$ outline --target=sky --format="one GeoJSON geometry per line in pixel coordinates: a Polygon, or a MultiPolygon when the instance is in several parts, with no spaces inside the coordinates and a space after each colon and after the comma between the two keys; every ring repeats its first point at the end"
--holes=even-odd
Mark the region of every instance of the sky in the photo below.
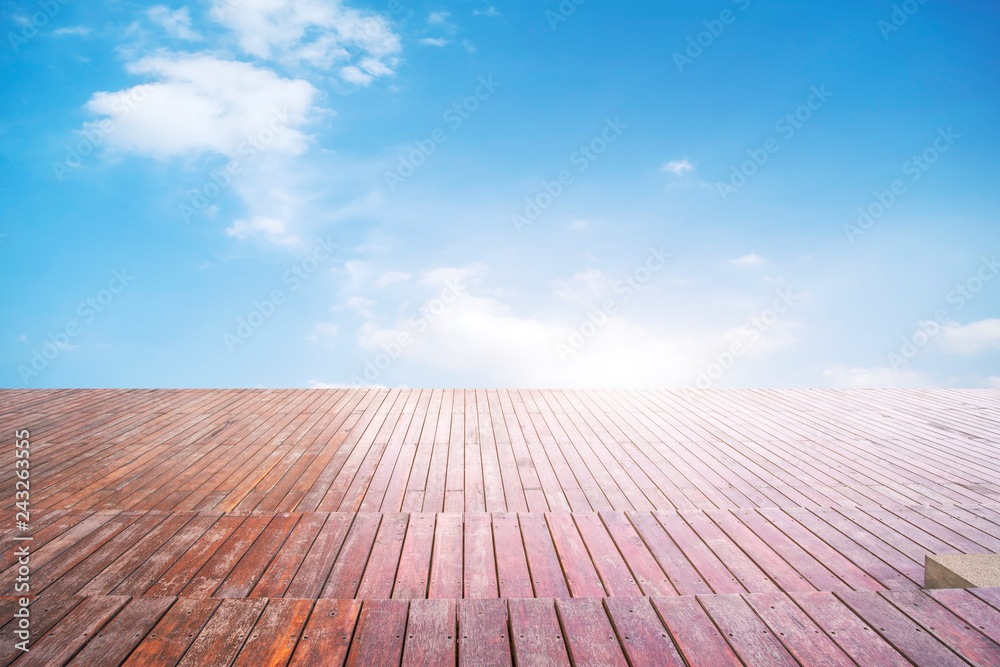
{"type": "Polygon", "coordinates": [[[993,1],[817,2],[721,0],[693,2],[314,0],[211,0],[189,3],[2,1],[0,129],[0,386],[9,387],[885,387],[1000,387],[1000,187],[1000,49],[996,37],[1000,6],[993,1]]]}

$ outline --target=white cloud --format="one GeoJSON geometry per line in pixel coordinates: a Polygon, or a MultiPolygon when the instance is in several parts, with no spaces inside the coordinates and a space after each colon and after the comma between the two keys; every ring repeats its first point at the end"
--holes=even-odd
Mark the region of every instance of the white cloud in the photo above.
{"type": "MultiPolygon", "coordinates": [[[[131,73],[157,77],[159,81],[116,92],[98,92],[93,95],[85,107],[93,113],[110,117],[115,128],[106,135],[117,148],[153,157],[194,156],[208,151],[234,157],[251,149],[251,140],[262,150],[294,155],[304,152],[308,146],[307,136],[297,128],[308,122],[317,110],[314,104],[318,91],[307,81],[282,78],[271,71],[238,61],[225,60],[209,55],[170,54],[140,60],[127,66],[131,73]]],[[[94,121],[86,129],[91,129],[100,122],[94,121]]]]}
{"type": "Polygon", "coordinates": [[[230,227],[225,230],[226,235],[242,240],[254,237],[259,237],[271,243],[278,245],[295,245],[299,243],[298,237],[288,231],[286,222],[280,219],[255,216],[248,221],[244,220],[236,220],[230,227]]]}
{"type": "Polygon", "coordinates": [[[941,333],[940,346],[942,350],[948,353],[970,356],[977,355],[990,350],[1000,350],[1000,319],[992,318],[982,320],[965,325],[953,323],[944,326],[941,333]]]}
{"type": "Polygon", "coordinates": [[[689,172],[695,171],[696,167],[686,158],[678,160],[673,160],[663,164],[660,171],[669,172],[679,176],[689,172]]]}
{"type": "Polygon", "coordinates": [[[374,315],[374,308],[377,302],[360,296],[353,296],[347,299],[346,304],[349,307],[358,311],[361,316],[367,319],[371,319],[374,315]]]}
{"type": "Polygon", "coordinates": [[[486,9],[480,10],[478,9],[473,11],[473,15],[479,16],[496,17],[500,16],[500,12],[493,5],[489,5],[486,9]]]}
{"type": "Polygon", "coordinates": [[[403,272],[393,271],[389,271],[382,274],[375,282],[375,286],[379,288],[383,288],[396,283],[404,283],[410,280],[411,274],[403,272]]]}
{"type": "Polygon", "coordinates": [[[841,364],[836,364],[823,371],[823,375],[831,387],[838,388],[924,388],[938,386],[928,374],[906,369],[895,370],[887,367],[874,367],[868,368],[856,367],[852,368],[841,364]]]}
{"type": "Polygon", "coordinates": [[[433,12],[428,16],[427,23],[432,25],[443,24],[447,20],[450,15],[450,13],[446,11],[441,11],[437,12],[433,12]]]}
{"type": "Polygon", "coordinates": [[[191,29],[191,19],[188,7],[183,7],[173,11],[165,5],[157,5],[152,7],[147,11],[147,15],[152,21],[160,26],[171,36],[179,39],[191,41],[199,41],[203,39],[200,34],[191,29]]]}
{"type": "Polygon", "coordinates": [[[766,260],[754,253],[751,253],[732,260],[728,263],[738,266],[750,266],[763,264],[766,260]]]}
{"type": "MultiPolygon", "coordinates": [[[[547,312],[535,315],[520,315],[494,294],[475,285],[487,269],[482,265],[460,268],[440,268],[424,273],[427,288],[440,285],[446,278],[457,280],[463,286],[459,296],[436,311],[432,308],[443,292],[429,288],[427,300],[419,312],[435,313],[428,323],[403,317],[387,328],[369,320],[358,333],[358,345],[370,352],[379,351],[405,331],[412,340],[392,372],[404,382],[411,367],[429,367],[451,375],[456,383],[471,382],[490,386],[637,387],[682,386],[693,382],[698,374],[735,340],[748,344],[742,328],[707,335],[703,332],[680,332],[662,327],[649,327],[633,321],[625,308],[607,319],[583,346],[563,360],[557,350],[557,344],[567,344],[573,331],[586,321],[588,309],[581,304],[562,314],[547,312]]],[[[751,345],[747,357],[759,357],[795,342],[790,333],[793,324],[779,321],[751,345]]],[[[600,282],[600,272],[580,272],[565,284],[600,282]]],[[[628,304],[637,313],[643,313],[638,304],[628,304]]]]}
{"type": "Polygon", "coordinates": [[[339,332],[339,326],[332,322],[321,322],[315,326],[314,334],[307,337],[307,340],[323,344],[327,347],[334,347],[333,340],[339,332]]]}
{"type": "Polygon", "coordinates": [[[447,45],[449,42],[449,40],[442,38],[421,38],[418,42],[425,45],[441,47],[447,45]]]}
{"type": "Polygon", "coordinates": [[[589,223],[586,220],[578,219],[572,222],[569,229],[576,230],[586,229],[589,227],[589,223]]]}
{"type": "Polygon", "coordinates": [[[234,31],[244,52],[263,59],[275,59],[288,64],[303,64],[326,70],[340,65],[341,76],[351,83],[366,85],[376,77],[392,74],[401,50],[400,38],[392,31],[389,21],[375,12],[347,7],[337,0],[245,0],[235,5],[228,0],[214,0],[213,17],[234,31]]]}
{"type": "Polygon", "coordinates": [[[51,34],[54,37],[77,36],[85,36],[91,33],[92,31],[89,27],[83,26],[72,26],[70,27],[63,27],[53,30],[51,34]]]}
{"type": "Polygon", "coordinates": [[[587,307],[593,306],[603,297],[611,292],[611,282],[599,269],[591,268],[576,272],[570,279],[557,279],[552,282],[553,292],[556,296],[567,301],[587,307]]]}

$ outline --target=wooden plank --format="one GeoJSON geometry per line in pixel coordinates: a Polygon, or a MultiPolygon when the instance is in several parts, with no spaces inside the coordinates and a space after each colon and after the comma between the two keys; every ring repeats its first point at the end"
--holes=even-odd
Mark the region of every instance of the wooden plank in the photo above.
{"type": "Polygon", "coordinates": [[[645,512],[629,513],[627,516],[646,546],[679,594],[684,595],[693,595],[713,592],[713,590],[676,544],[664,527],[652,514],[645,512]]]}
{"type": "Polygon", "coordinates": [[[699,601],[743,662],[750,665],[781,665],[796,666],[796,662],[775,635],[761,621],[753,612],[741,595],[712,595],[710,596],[697,596],[699,601]]]}
{"type": "Polygon", "coordinates": [[[694,596],[675,596],[650,599],[654,608],[669,631],[677,647],[689,665],[696,665],[708,667],[742,667],[742,663],[694,596]]]}
{"type": "Polygon", "coordinates": [[[437,515],[429,584],[427,597],[433,599],[450,599],[461,598],[463,594],[463,561],[456,556],[463,553],[463,518],[461,514],[443,513],[437,515]]]}
{"type": "Polygon", "coordinates": [[[570,592],[560,564],[559,558],[552,540],[544,515],[536,513],[523,513],[518,515],[524,547],[528,562],[530,574],[536,597],[566,598],[570,597],[570,592]]]}
{"type": "MultiPolygon", "coordinates": [[[[729,527],[740,536],[740,545],[736,543],[719,528],[706,511],[691,511],[680,514],[735,577],[751,593],[765,593],[778,592],[779,588],[771,579],[742,549],[756,556],[763,562],[767,556],[767,547],[748,531],[741,531],[734,517],[728,514],[714,514],[723,523],[729,522],[729,527]]],[[[772,552],[770,556],[769,569],[779,572],[783,577],[783,583],[791,588],[800,588],[801,578],[772,552]]]]}
{"type": "Polygon", "coordinates": [[[215,597],[248,597],[283,544],[299,519],[299,515],[282,513],[273,517],[252,545],[245,546],[245,552],[237,563],[212,594],[215,597]]]}
{"type": "Polygon", "coordinates": [[[790,593],[790,598],[843,650],[859,665],[883,665],[895,667],[905,667],[912,666],[910,662],[830,592],[790,593]]]}
{"type": "Polygon", "coordinates": [[[324,598],[354,598],[367,564],[382,516],[378,514],[364,514],[358,513],[346,537],[320,596],[324,598]]]}
{"type": "Polygon", "coordinates": [[[519,665],[537,665],[541,667],[570,667],[570,662],[563,634],[555,608],[554,600],[549,598],[521,598],[508,600],[509,619],[515,663],[519,665]]]}
{"type": "Polygon", "coordinates": [[[1000,644],[1000,611],[981,600],[965,589],[928,589],[924,592],[950,611],[963,619],[995,642],[1000,644]]]}
{"type": "MultiPolygon", "coordinates": [[[[43,636],[85,599],[77,596],[52,597],[34,597],[29,606],[29,617],[31,626],[29,632],[29,650],[43,636]]],[[[4,610],[3,625],[0,629],[0,636],[6,637],[4,642],[0,642],[0,664],[9,664],[23,653],[16,648],[14,639],[17,638],[17,642],[24,641],[20,635],[15,635],[15,629],[13,615],[15,609],[20,607],[20,598],[12,596],[3,599],[9,604],[4,610]]]]}
{"type": "Polygon", "coordinates": [[[885,591],[880,594],[943,643],[969,662],[976,665],[993,665],[1000,664],[1000,646],[984,634],[974,628],[923,592],[893,591],[885,591]]]}
{"type": "Polygon", "coordinates": [[[780,594],[753,594],[744,596],[745,600],[798,662],[805,665],[841,665],[847,667],[852,667],[856,663],[802,611],[787,595],[780,594]]]}
{"type": "Polygon", "coordinates": [[[590,555],[591,560],[609,596],[640,597],[642,593],[625,561],[604,526],[597,513],[573,513],[573,519],[590,555]]]}
{"type": "Polygon", "coordinates": [[[492,531],[491,515],[485,513],[475,512],[464,514],[464,598],[498,598],[497,573],[492,531]]]}
{"type": "Polygon", "coordinates": [[[460,601],[458,618],[459,626],[459,665],[473,667],[489,664],[499,666],[512,665],[510,642],[508,627],[506,602],[499,599],[466,599],[460,601]]]}
{"type": "Polygon", "coordinates": [[[240,560],[246,551],[250,547],[267,525],[268,517],[252,516],[246,518],[232,534],[211,555],[178,595],[185,597],[203,597],[210,596],[240,560]]]}
{"type": "Polygon", "coordinates": [[[562,513],[546,513],[545,517],[570,591],[573,597],[581,597],[594,598],[603,597],[607,594],[599,575],[575,526],[570,514],[562,513]]]}
{"type": "Polygon", "coordinates": [[[700,574],[703,581],[710,586],[713,592],[719,594],[737,594],[747,592],[747,588],[743,585],[735,574],[729,570],[716,553],[712,550],[678,513],[657,513],[653,514],[690,563],[700,574]]]}
{"type": "Polygon", "coordinates": [[[394,599],[422,599],[427,598],[435,528],[436,514],[410,514],[409,522],[402,548],[394,587],[391,594],[394,599]]]}
{"type": "Polygon", "coordinates": [[[250,593],[247,597],[282,597],[288,588],[314,543],[320,531],[328,520],[328,513],[307,513],[302,515],[289,535],[250,593]]]}
{"type": "Polygon", "coordinates": [[[285,593],[289,598],[315,598],[319,597],[336,560],[353,521],[355,515],[348,513],[330,513],[327,519],[295,574],[285,593]]]}
{"type": "Polygon", "coordinates": [[[837,594],[841,601],[860,617],[875,631],[917,666],[928,665],[955,666],[967,664],[961,658],[950,650],[879,595],[871,593],[848,592],[837,594]]]}
{"type": "Polygon", "coordinates": [[[366,600],[363,604],[358,620],[354,638],[349,651],[346,666],[351,667],[394,667],[399,665],[402,657],[409,602],[401,600],[366,600]]]}
{"type": "Polygon", "coordinates": [[[45,667],[64,664],[82,647],[128,602],[130,598],[119,596],[87,597],[65,615],[58,623],[30,645],[30,650],[22,655],[18,661],[18,665],[38,666],[45,667]]]}
{"type": "Polygon", "coordinates": [[[600,516],[607,530],[635,578],[644,596],[668,596],[678,594],[663,570],[623,512],[602,512],[600,516]]]}
{"type": "Polygon", "coordinates": [[[345,663],[351,643],[357,619],[361,609],[361,602],[354,600],[321,599],[316,601],[290,662],[290,667],[339,667],[345,663]]]}
{"type": "Polygon", "coordinates": [[[628,662],[619,643],[618,638],[602,604],[600,599],[562,599],[555,601],[563,629],[570,656],[575,666],[616,666],[627,667],[628,662]]]}
{"type": "Polygon", "coordinates": [[[233,661],[232,667],[282,667],[289,662],[312,610],[314,600],[272,599],[268,603],[242,648],[233,661]]]}
{"type": "Polygon", "coordinates": [[[172,597],[142,597],[131,599],[73,658],[67,665],[81,667],[121,665],[141,642],[153,629],[177,599],[172,597]]]}
{"type": "Polygon", "coordinates": [[[390,514],[384,516],[374,543],[356,597],[360,599],[387,599],[391,597],[397,573],[402,548],[409,518],[408,514],[390,514]]]}
{"type": "Polygon", "coordinates": [[[500,598],[529,598],[534,596],[529,568],[522,538],[517,513],[492,513],[492,524],[494,543],[497,547],[496,552],[496,563],[500,598]]]}
{"type": "Polygon", "coordinates": [[[220,605],[221,599],[178,598],[156,625],[150,633],[146,635],[124,663],[125,667],[144,667],[148,665],[176,665],[220,605]]]}
{"type": "Polygon", "coordinates": [[[425,665],[454,665],[457,659],[457,604],[455,600],[415,600],[410,601],[402,663],[404,666],[421,667],[425,665]]]}
{"type": "Polygon", "coordinates": [[[208,533],[220,518],[218,512],[195,515],[184,527],[168,540],[110,591],[112,595],[142,595],[156,583],[164,581],[167,572],[182,556],[186,558],[196,557],[196,554],[191,553],[195,544],[202,540],[211,541],[212,537],[208,533]]]}
{"type": "Polygon", "coordinates": [[[632,667],[684,667],[685,663],[656,612],[651,605],[648,598],[624,598],[618,597],[605,599],[605,606],[614,625],[622,647],[632,667]]]}
{"type": "Polygon", "coordinates": [[[220,605],[188,649],[179,663],[177,667],[197,667],[208,664],[219,665],[229,665],[240,650],[258,619],[267,601],[260,599],[225,599],[220,605]]]}

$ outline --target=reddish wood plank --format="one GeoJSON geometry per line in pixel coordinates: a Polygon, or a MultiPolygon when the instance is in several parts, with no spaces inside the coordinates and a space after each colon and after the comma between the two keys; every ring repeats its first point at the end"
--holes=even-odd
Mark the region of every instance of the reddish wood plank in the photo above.
{"type": "Polygon", "coordinates": [[[110,593],[114,595],[142,595],[155,584],[166,580],[165,574],[181,557],[197,559],[198,550],[193,546],[203,540],[210,543],[213,535],[207,534],[220,518],[217,512],[197,515],[126,577],[110,593]]]}
{"type": "Polygon", "coordinates": [[[754,594],[744,596],[746,601],[798,662],[805,665],[841,665],[849,667],[856,663],[834,642],[787,596],[780,594],[754,594]]]}
{"type": "Polygon", "coordinates": [[[729,570],[717,554],[712,550],[678,513],[658,513],[653,514],[666,531],[675,544],[680,548],[686,558],[701,575],[702,579],[718,594],[735,594],[748,592],[734,573],[729,570]]]}
{"type": "Polygon", "coordinates": [[[282,597],[287,590],[328,518],[327,513],[308,513],[301,516],[292,531],[250,593],[248,597],[282,597]]]}
{"type": "Polygon", "coordinates": [[[313,606],[313,600],[273,599],[267,605],[242,648],[232,663],[232,667],[281,667],[287,664],[295,649],[313,606]]]}
{"type": "Polygon", "coordinates": [[[509,619],[515,662],[520,665],[538,665],[542,667],[570,666],[570,662],[553,599],[543,598],[522,598],[508,600],[509,619]]]}
{"type": "Polygon", "coordinates": [[[215,597],[247,597],[257,584],[299,519],[299,515],[279,514],[272,518],[252,545],[245,546],[245,552],[233,568],[212,594],[215,597]]]}
{"type": "Polygon", "coordinates": [[[625,514],[620,512],[605,512],[600,515],[607,530],[635,578],[644,596],[668,596],[678,594],[666,575],[633,526],[629,522],[625,514]]]}
{"type": "Polygon", "coordinates": [[[648,598],[618,598],[606,598],[605,605],[609,615],[616,629],[621,645],[632,667],[683,667],[685,663],[669,635],[661,620],[651,605],[648,598]]]}
{"type": "Polygon", "coordinates": [[[167,611],[175,603],[176,598],[165,598],[145,597],[131,599],[125,607],[114,616],[73,658],[67,665],[91,667],[95,665],[120,665],[156,625],[167,611]]]}
{"type": "Polygon", "coordinates": [[[463,519],[461,514],[437,514],[428,598],[437,599],[453,599],[463,597],[463,559],[458,556],[463,553],[463,519]]]}
{"type": "Polygon", "coordinates": [[[938,639],[970,663],[977,665],[993,665],[1000,664],[1000,646],[930,597],[922,592],[886,591],[880,594],[938,639]]]}
{"type": "Polygon", "coordinates": [[[564,632],[568,649],[574,665],[611,666],[626,667],[628,664],[612,625],[602,604],[600,599],[590,598],[586,599],[560,599],[555,602],[564,632]]]}
{"type": "Polygon", "coordinates": [[[402,662],[403,666],[421,667],[425,665],[455,665],[457,658],[457,604],[455,600],[411,600],[406,631],[407,633],[402,662]]]}
{"type": "Polygon", "coordinates": [[[220,605],[178,663],[178,667],[196,667],[208,664],[228,665],[240,650],[258,619],[267,601],[260,599],[225,599],[220,605]]]}
{"type": "Polygon", "coordinates": [[[361,609],[361,602],[354,600],[342,600],[321,599],[316,601],[290,662],[290,667],[338,667],[344,664],[351,644],[357,619],[361,609]]]}
{"type": "Polygon", "coordinates": [[[58,623],[30,645],[29,651],[23,654],[17,662],[21,665],[45,667],[64,664],[82,647],[130,600],[126,597],[116,596],[103,596],[86,598],[60,619],[58,623]]]}
{"type": "Polygon", "coordinates": [[[570,591],[573,597],[581,597],[594,598],[603,597],[607,594],[599,575],[575,526],[571,514],[561,513],[547,513],[545,517],[570,591]]]}
{"type": "Polygon", "coordinates": [[[885,665],[895,667],[906,667],[912,664],[902,655],[830,592],[807,592],[790,594],[791,599],[810,616],[813,621],[859,665],[885,665]]]}
{"type": "Polygon", "coordinates": [[[493,513],[492,518],[492,525],[496,555],[496,560],[499,594],[501,598],[529,598],[534,596],[528,564],[517,515],[513,513],[493,513]]]}
{"type": "Polygon", "coordinates": [[[627,515],[637,532],[660,566],[667,575],[671,583],[681,595],[694,595],[704,593],[713,593],[712,589],[674,541],[661,523],[651,513],[641,512],[627,515]]]}
{"type": "Polygon", "coordinates": [[[355,515],[347,513],[331,513],[324,524],[295,574],[285,593],[288,598],[314,598],[319,597],[336,560],[354,519],[355,515]]]}
{"type": "Polygon", "coordinates": [[[730,595],[713,595],[711,596],[698,596],[699,601],[738,655],[747,664],[785,665],[792,666],[797,664],[775,635],[770,631],[752,611],[742,596],[730,595]]]}
{"type": "Polygon", "coordinates": [[[610,596],[639,597],[642,593],[625,561],[596,513],[574,513],[573,518],[604,586],[610,596]]]}
{"type": "Polygon", "coordinates": [[[350,667],[380,667],[399,666],[402,657],[408,610],[408,602],[400,600],[366,600],[363,604],[358,620],[354,638],[351,645],[346,664],[350,667]]]}
{"type": "Polygon", "coordinates": [[[220,605],[221,599],[178,598],[149,634],[144,637],[140,643],[124,663],[127,667],[144,667],[148,665],[176,665],[220,605]]]}
{"type": "Polygon", "coordinates": [[[919,666],[928,665],[956,666],[967,664],[961,658],[950,650],[879,595],[871,593],[848,592],[836,594],[848,607],[913,663],[919,666]]]}
{"type": "Polygon", "coordinates": [[[391,597],[396,576],[401,552],[409,518],[408,514],[392,514],[384,516],[373,546],[356,596],[360,599],[387,599],[391,597]]]}
{"type": "Polygon", "coordinates": [[[930,589],[925,591],[931,597],[950,611],[963,619],[995,642],[1000,644],[1000,611],[981,600],[965,589],[930,589]]]}
{"type": "Polygon", "coordinates": [[[650,599],[654,608],[669,631],[679,650],[689,664],[710,667],[742,667],[742,663],[722,636],[716,626],[694,596],[675,596],[650,599]]]}
{"type": "Polygon", "coordinates": [[[464,539],[464,598],[498,598],[497,575],[493,541],[491,515],[485,513],[476,512],[465,514],[464,539]]]}
{"type": "Polygon", "coordinates": [[[320,596],[324,598],[354,598],[371,552],[382,517],[380,514],[362,514],[357,514],[334,564],[320,596]]]}
{"type": "Polygon", "coordinates": [[[570,592],[561,568],[559,559],[543,514],[534,513],[523,513],[518,515],[523,541],[535,594],[537,597],[570,598],[570,592]]]}
{"type": "MultiPolygon", "coordinates": [[[[239,526],[209,558],[178,595],[185,597],[203,597],[211,595],[229,574],[267,525],[269,518],[260,516],[249,516],[239,526]]],[[[187,560],[183,557],[182,562],[187,560]]]]}
{"type": "Polygon", "coordinates": [[[498,599],[468,599],[459,601],[459,665],[471,667],[488,664],[500,666],[512,664],[506,602],[498,599]]]}
{"type": "Polygon", "coordinates": [[[435,528],[436,514],[410,514],[409,522],[400,557],[395,584],[391,594],[394,599],[422,599],[427,597],[435,528]]]}

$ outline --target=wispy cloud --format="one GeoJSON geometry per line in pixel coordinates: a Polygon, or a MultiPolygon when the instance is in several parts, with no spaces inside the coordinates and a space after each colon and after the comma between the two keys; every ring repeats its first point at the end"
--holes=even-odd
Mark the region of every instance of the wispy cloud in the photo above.
{"type": "Polygon", "coordinates": [[[163,5],[157,5],[147,10],[147,16],[155,23],[164,29],[169,35],[178,39],[190,41],[199,41],[203,39],[202,35],[191,29],[191,19],[188,7],[172,10],[168,7],[163,5]]]}
{"type": "Polygon", "coordinates": [[[991,350],[1000,350],[1000,319],[990,318],[964,325],[953,323],[942,327],[941,340],[940,344],[943,351],[949,353],[970,356],[978,355],[991,350]]]}
{"type": "Polygon", "coordinates": [[[696,166],[686,158],[676,160],[672,160],[663,164],[661,167],[661,171],[673,173],[678,176],[684,175],[686,173],[692,172],[696,170],[696,166]]]}
{"type": "Polygon", "coordinates": [[[440,47],[447,45],[449,42],[449,40],[442,38],[422,38],[418,40],[421,44],[440,47]]]}
{"type": "Polygon", "coordinates": [[[499,11],[493,5],[489,5],[484,9],[479,9],[473,10],[473,15],[479,16],[496,17],[501,15],[499,11]]]}
{"type": "Polygon", "coordinates": [[[54,30],[51,33],[53,37],[84,36],[88,35],[92,32],[91,28],[84,26],[73,26],[69,27],[61,27],[54,30]]]}
{"type": "Polygon", "coordinates": [[[767,261],[755,253],[751,253],[729,261],[729,264],[737,266],[754,266],[763,264],[767,261]]]}
{"type": "Polygon", "coordinates": [[[430,13],[427,19],[427,23],[431,25],[439,25],[445,23],[450,16],[450,12],[444,11],[438,11],[430,13]]]}

